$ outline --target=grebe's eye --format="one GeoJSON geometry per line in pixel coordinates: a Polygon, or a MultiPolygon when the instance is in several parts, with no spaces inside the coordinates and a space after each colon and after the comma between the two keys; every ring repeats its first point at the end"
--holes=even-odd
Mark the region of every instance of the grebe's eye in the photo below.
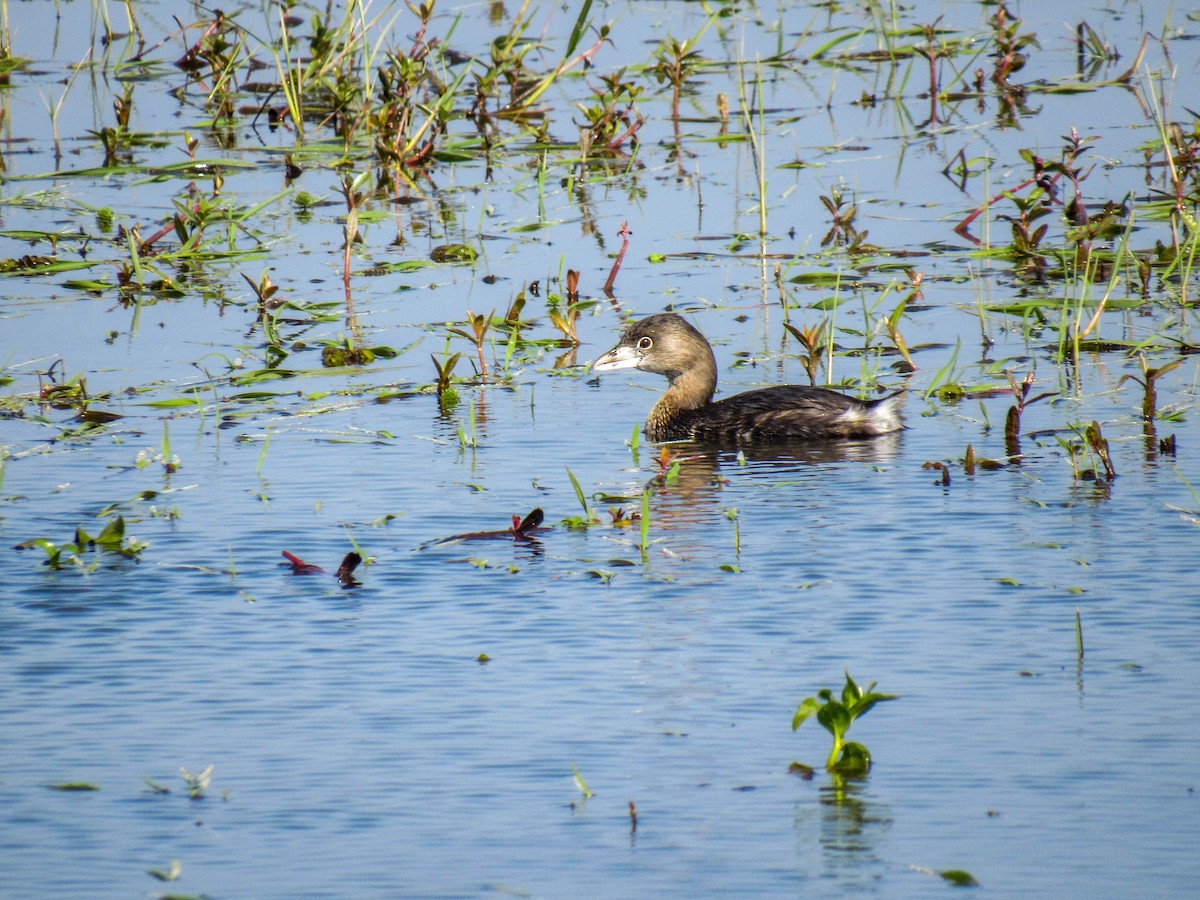
{"type": "Polygon", "coordinates": [[[653,339],[647,336],[642,336],[637,343],[637,349],[644,352],[650,350],[653,346],[653,339]]]}

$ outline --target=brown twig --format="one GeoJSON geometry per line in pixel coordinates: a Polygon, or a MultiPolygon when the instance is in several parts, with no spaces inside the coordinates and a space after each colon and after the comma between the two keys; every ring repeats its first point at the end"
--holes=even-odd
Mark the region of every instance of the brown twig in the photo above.
{"type": "Polygon", "coordinates": [[[612,289],[628,248],[630,231],[627,222],[623,222],[619,230],[618,234],[622,239],[622,244],[618,252],[608,277],[603,287],[604,294],[611,299],[613,295],[612,289]]]}
{"type": "Polygon", "coordinates": [[[1014,188],[1003,191],[983,203],[959,223],[953,230],[957,233],[977,245],[981,243],[979,239],[967,233],[970,226],[984,211],[1007,196],[1025,188],[1037,181],[1037,175],[1026,180],[1014,188]]]}

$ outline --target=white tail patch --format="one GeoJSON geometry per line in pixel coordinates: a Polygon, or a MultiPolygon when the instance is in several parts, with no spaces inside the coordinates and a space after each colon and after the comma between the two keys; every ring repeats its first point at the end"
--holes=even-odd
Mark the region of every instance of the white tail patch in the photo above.
{"type": "Polygon", "coordinates": [[[889,397],[874,406],[854,405],[847,408],[837,417],[839,421],[868,433],[879,434],[900,430],[903,426],[896,404],[896,397],[889,397]]]}

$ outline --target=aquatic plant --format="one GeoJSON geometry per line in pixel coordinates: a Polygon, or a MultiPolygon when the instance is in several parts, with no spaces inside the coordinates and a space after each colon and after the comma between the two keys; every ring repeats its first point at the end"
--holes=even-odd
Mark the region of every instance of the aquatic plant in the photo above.
{"type": "Polygon", "coordinates": [[[910,867],[916,873],[940,878],[954,887],[976,887],[980,885],[971,873],[962,869],[953,869],[939,870],[915,865],[910,867]]]}
{"type": "Polygon", "coordinates": [[[1010,370],[1008,374],[1011,392],[1015,401],[1006,414],[1004,433],[1006,453],[1011,460],[1020,457],[1020,429],[1021,417],[1027,407],[1041,400],[1056,396],[1057,392],[1044,392],[1033,397],[1029,396],[1034,383],[1034,372],[1027,372],[1019,385],[1010,370]]]}
{"type": "Polygon", "coordinates": [[[922,470],[932,470],[941,473],[935,483],[945,487],[949,487],[952,481],[949,467],[944,461],[925,461],[922,465],[922,470]]]}
{"type": "Polygon", "coordinates": [[[150,869],[146,872],[157,880],[164,882],[172,882],[178,880],[182,873],[182,865],[180,861],[173,858],[165,869],[150,869]]]}
{"type": "Polygon", "coordinates": [[[740,517],[738,509],[730,507],[724,510],[726,518],[733,523],[734,529],[734,545],[735,557],[740,557],[741,551],[740,517]]]}
{"type": "Polygon", "coordinates": [[[883,319],[884,324],[895,349],[901,356],[903,360],[903,365],[897,364],[897,368],[906,373],[913,373],[918,369],[912,357],[907,343],[899,329],[899,324],[908,306],[921,300],[922,296],[921,286],[924,279],[924,274],[909,268],[908,273],[912,289],[906,296],[902,298],[890,314],[883,319]]]}
{"type": "MultiPolygon", "coordinates": [[[[580,311],[586,306],[579,301],[578,285],[580,273],[576,270],[568,269],[566,275],[565,291],[566,295],[566,306],[561,312],[551,304],[548,311],[551,324],[563,334],[564,343],[573,347],[580,345],[580,340],[577,330],[577,322],[580,311]]],[[[621,254],[622,258],[627,245],[627,239],[623,244],[621,254]]],[[[612,277],[615,279],[615,270],[619,263],[614,263],[614,273],[612,277]]],[[[551,303],[557,295],[547,298],[551,303]]]]}
{"type": "Polygon", "coordinates": [[[577,768],[572,767],[573,782],[582,795],[584,801],[588,800],[595,796],[594,792],[590,789],[577,768]]]}
{"type": "Polygon", "coordinates": [[[1103,436],[1099,422],[1094,421],[1084,427],[1073,424],[1069,426],[1075,437],[1069,439],[1056,434],[1056,441],[1065,452],[1072,467],[1074,481],[1081,481],[1111,482],[1117,475],[1110,454],[1107,440],[1103,436]],[[1086,453],[1093,464],[1090,468],[1081,468],[1079,460],[1086,453]]]}
{"type": "Polygon", "coordinates": [[[585,161],[591,152],[619,153],[627,142],[636,150],[636,135],[646,120],[637,110],[635,101],[644,88],[625,78],[624,68],[600,77],[603,86],[592,90],[593,97],[591,105],[577,104],[585,119],[581,127],[580,144],[585,161]]]}
{"type": "Polygon", "coordinates": [[[351,287],[351,260],[353,248],[359,239],[359,220],[363,203],[367,199],[372,182],[371,173],[366,171],[356,175],[343,174],[337,186],[346,206],[346,216],[343,228],[343,285],[346,307],[346,319],[351,331],[351,339],[342,347],[325,354],[324,364],[330,366],[363,364],[369,362],[375,357],[364,348],[362,330],[354,308],[351,287]]]}
{"type": "Polygon", "coordinates": [[[445,361],[439,361],[436,355],[431,355],[431,359],[435,367],[436,372],[435,389],[437,393],[439,405],[443,412],[452,408],[457,403],[458,395],[452,388],[452,380],[454,368],[462,357],[461,353],[448,354],[445,361]]]}
{"type": "Polygon", "coordinates": [[[193,800],[203,799],[210,785],[212,774],[215,768],[215,764],[210,764],[198,773],[193,774],[185,767],[180,768],[179,773],[185,782],[189,798],[193,800]]]}
{"type": "Polygon", "coordinates": [[[867,231],[860,231],[853,225],[859,209],[857,203],[847,203],[847,199],[838,187],[834,186],[828,195],[820,195],[819,199],[826,208],[832,218],[831,226],[822,239],[821,246],[844,245],[848,253],[856,253],[866,239],[867,231]]]}
{"type": "Polygon", "coordinates": [[[268,319],[269,310],[275,309],[282,305],[282,301],[273,298],[279,290],[279,286],[271,281],[269,269],[264,269],[257,283],[244,273],[240,273],[255,295],[257,310],[257,322],[265,324],[268,319]]]}
{"type": "Polygon", "coordinates": [[[622,222],[617,235],[623,240],[602,289],[606,296],[613,297],[613,289],[615,281],[629,246],[629,237],[632,232],[628,229],[628,222],[622,222]]]}
{"type": "Polygon", "coordinates": [[[1105,478],[1109,481],[1113,480],[1117,474],[1110,455],[1108,441],[1103,436],[1100,424],[1094,421],[1085,428],[1084,435],[1087,446],[1099,459],[1104,471],[1105,478]]]}
{"type": "MultiPolygon", "coordinates": [[[[354,588],[362,585],[354,577],[354,571],[364,561],[361,553],[357,551],[351,551],[344,556],[336,572],[333,573],[343,588],[354,588]]],[[[296,555],[284,550],[282,554],[291,566],[293,575],[326,575],[331,574],[319,566],[307,563],[296,555]]]]}
{"type": "Polygon", "coordinates": [[[475,405],[472,403],[467,406],[468,420],[466,426],[460,424],[457,429],[457,433],[460,449],[464,451],[468,449],[474,450],[479,447],[476,429],[476,424],[475,405]]]}
{"type": "Polygon", "coordinates": [[[522,34],[528,28],[533,12],[526,3],[511,24],[508,34],[492,43],[493,64],[487,78],[481,81],[479,93],[484,94],[483,84],[491,85],[501,80],[507,81],[510,87],[510,100],[499,110],[504,116],[517,117],[526,112],[565,73],[583,64],[588,64],[609,38],[610,26],[606,24],[595,28],[596,40],[590,47],[576,53],[585,32],[589,29],[592,0],[584,0],[567,41],[560,62],[549,72],[539,77],[524,77],[523,57],[536,45],[522,40],[522,34]]]}
{"type": "Polygon", "coordinates": [[[88,563],[82,558],[83,553],[94,549],[136,561],[149,544],[126,535],[124,517],[119,516],[109,521],[98,535],[92,536],[80,526],[76,529],[73,541],[57,545],[43,538],[27,540],[15,545],[15,549],[41,549],[46,555],[45,564],[52,569],[60,569],[70,566],[75,566],[88,572],[95,571],[102,563],[98,560],[88,563]]]}
{"type": "Polygon", "coordinates": [[[678,481],[683,463],[696,457],[681,456],[665,445],[654,460],[658,467],[658,471],[651,480],[651,484],[659,486],[666,486],[678,481]]]}
{"type": "Polygon", "coordinates": [[[1184,358],[1177,358],[1157,367],[1149,366],[1144,354],[1139,354],[1139,361],[1142,371],[1142,377],[1127,373],[1121,376],[1117,384],[1118,387],[1128,380],[1141,385],[1144,392],[1141,410],[1144,434],[1151,439],[1155,436],[1155,422],[1158,414],[1157,405],[1157,379],[1183,366],[1184,358]]]}
{"type": "Polygon", "coordinates": [[[643,562],[647,561],[649,543],[650,509],[649,507],[651,492],[648,488],[642,492],[641,501],[639,540],[639,548],[643,562]]]}
{"type": "Polygon", "coordinates": [[[488,371],[483,349],[495,315],[495,310],[486,315],[473,313],[469,308],[466,312],[466,322],[472,331],[468,332],[462,328],[454,327],[449,329],[450,333],[464,338],[472,342],[475,348],[479,365],[479,372],[482,382],[487,380],[488,371]]]}
{"type": "Polygon", "coordinates": [[[666,37],[655,51],[655,62],[651,69],[653,75],[660,84],[667,83],[672,88],[671,116],[678,126],[681,94],[687,81],[700,65],[702,58],[695,48],[700,38],[708,28],[712,21],[711,16],[705,22],[699,33],[691,38],[682,41],[670,36],[666,37]]]}
{"type": "Polygon", "coordinates": [[[845,736],[854,721],[869,712],[877,703],[897,699],[897,695],[874,693],[875,681],[864,690],[856,684],[847,671],[840,699],[835,699],[830,689],[821,689],[815,697],[808,697],[800,703],[792,720],[792,731],[796,730],[810,717],[815,715],[818,721],[832,735],[833,743],[825,767],[830,772],[845,776],[864,776],[871,768],[871,756],[866,746],[858,742],[846,741],[845,736]]]}
{"type": "Polygon", "coordinates": [[[811,385],[816,385],[816,379],[826,347],[826,343],[830,340],[829,333],[829,324],[827,319],[823,319],[819,322],[798,328],[784,321],[784,329],[799,341],[805,352],[799,358],[805,369],[811,385]]]}
{"type": "Polygon", "coordinates": [[[576,497],[583,511],[583,517],[570,517],[563,522],[568,528],[577,529],[584,529],[598,520],[582,489],[578,480],[571,470],[567,468],[567,473],[576,497]]]}
{"type": "Polygon", "coordinates": [[[511,530],[514,540],[530,539],[540,530],[545,517],[542,509],[539,506],[523,517],[516,515],[512,515],[512,525],[511,530]]]}

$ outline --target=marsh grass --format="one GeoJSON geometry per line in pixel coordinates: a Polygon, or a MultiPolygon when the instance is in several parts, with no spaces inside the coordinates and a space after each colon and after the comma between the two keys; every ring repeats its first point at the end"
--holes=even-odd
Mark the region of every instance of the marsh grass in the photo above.
{"type": "MultiPolygon", "coordinates": [[[[983,34],[955,31],[940,20],[913,24],[896,4],[869,3],[867,25],[824,36],[810,22],[791,41],[779,27],[774,52],[748,57],[713,35],[727,28],[725,11],[706,12],[689,37],[666,36],[651,43],[642,61],[610,66],[604,56],[622,37],[619,23],[600,23],[590,0],[577,6],[558,38],[541,32],[533,5],[494,11],[495,40],[471,53],[455,46],[461,19],[428,3],[373,5],[357,1],[300,16],[282,8],[262,15],[197,10],[196,18],[148,49],[129,7],[131,39],[119,64],[141,74],[114,82],[101,125],[62,136],[62,110],[81,88],[80,72],[114,72],[118,62],[89,50],[44,100],[55,145],[87,135],[104,164],[71,175],[174,180],[168,215],[148,225],[142,210],[95,211],[94,230],[26,232],[53,254],[0,261],[3,277],[23,278],[102,266],[117,274],[67,281],[70,290],[116,294],[138,330],[148,307],[189,298],[196,283],[220,280],[222,267],[284,258],[271,220],[287,203],[323,227],[323,199],[291,189],[302,169],[334,172],[344,217],[338,249],[342,302],[299,300],[294,284],[238,273],[251,292],[242,300],[263,343],[214,351],[230,371],[205,377],[204,393],[238,388],[239,417],[285,396],[262,383],[313,375],[300,354],[320,348],[323,368],[347,372],[399,354],[387,346],[372,346],[357,307],[364,271],[352,267],[372,244],[368,224],[401,209],[401,200],[431,204],[428,257],[382,260],[370,274],[426,272],[450,265],[478,275],[489,217],[480,211],[477,235],[455,223],[438,181],[458,178],[458,164],[479,165],[489,180],[514,176],[537,190],[536,234],[562,225],[551,206],[565,197],[578,206],[584,231],[613,261],[601,292],[615,301],[616,278],[630,252],[669,262],[671,254],[638,246],[623,215],[615,254],[607,249],[588,191],[620,189],[640,203],[642,169],[663,161],[643,135],[667,119],[666,159],[683,179],[684,140],[744,143],[752,173],[752,227],[725,235],[731,254],[756,238],[761,286],[770,285],[767,258],[788,260],[774,267],[785,339],[795,339],[808,383],[875,384],[887,363],[925,397],[931,414],[958,412],[963,398],[992,396],[1005,376],[1014,401],[1004,421],[1007,457],[1019,458],[1021,415],[1045,396],[989,364],[960,361],[961,341],[947,353],[913,340],[940,299],[914,265],[895,263],[908,249],[871,243],[871,192],[837,178],[808,188],[828,218],[819,250],[767,253],[779,198],[778,171],[804,167],[803,159],[772,168],[780,126],[799,121],[795,110],[774,110],[768,101],[781,84],[809,84],[812,65],[831,78],[869,70],[878,89],[854,102],[864,108],[890,103],[907,122],[906,95],[923,89],[930,116],[915,129],[958,129],[957,109],[987,103],[1005,129],[1032,119],[1029,95],[1064,89],[1066,84],[1021,79],[1041,41],[1002,5],[991,10],[983,34]],[[261,200],[242,202],[228,189],[253,168],[222,135],[239,126],[268,129],[280,139],[284,188],[261,200]],[[203,140],[183,131],[182,159],[157,159],[180,135],[146,130],[138,120],[144,82],[173,81],[176,99],[205,113],[203,140]],[[172,69],[154,55],[177,39],[185,48],[172,69]],[[793,323],[796,308],[811,310],[813,316],[793,323]],[[205,158],[205,143],[229,150],[205,158]],[[728,95],[737,97],[731,133],[728,95]],[[889,274],[903,267],[908,285],[889,274]]],[[[1120,365],[1137,357],[1141,372],[1120,377],[1116,389],[1141,388],[1142,425],[1149,440],[1160,415],[1182,416],[1186,403],[1158,411],[1158,379],[1179,367],[1193,342],[1173,321],[1189,310],[1200,232],[1190,208],[1200,195],[1200,127],[1171,120],[1163,75],[1143,70],[1144,43],[1133,66],[1103,79],[1146,98],[1157,138],[1145,147],[1147,191],[1106,198],[1095,160],[1115,138],[1081,134],[1067,124],[1045,153],[1030,145],[1006,160],[965,149],[948,154],[943,176],[986,198],[954,218],[977,252],[938,246],[928,266],[1002,266],[1022,296],[997,302],[971,297],[987,345],[1011,329],[1031,348],[1051,332],[1058,365],[1078,392],[1086,354],[1120,365]],[[1128,316],[1142,333],[1113,339],[1120,316],[1128,316]],[[1155,302],[1158,285],[1175,293],[1173,310],[1155,302]],[[981,215],[989,226],[982,240],[970,232],[981,215]],[[992,183],[1005,166],[1013,171],[1004,188],[992,183]]],[[[467,344],[433,356],[432,392],[443,413],[489,381],[516,387],[521,370],[551,346],[566,347],[555,374],[577,370],[574,348],[590,340],[588,314],[601,311],[563,255],[542,315],[526,305],[533,289],[517,291],[502,318],[468,311],[448,332],[467,344]],[[475,360],[475,377],[454,374],[464,356],[475,360]]],[[[1100,29],[1081,21],[1075,30],[1083,90],[1093,90],[1115,54],[1100,29]]],[[[217,408],[196,387],[178,396],[146,400],[152,408],[202,417],[217,408]]],[[[92,429],[107,425],[79,384],[58,384],[46,398],[92,416],[92,429]]],[[[1107,477],[1109,462],[1084,428],[1067,442],[1107,477]]],[[[477,449],[473,408],[458,431],[461,448],[477,449]]],[[[5,196],[3,203],[50,207],[53,198],[5,196]]],[[[101,4],[97,28],[110,39],[116,35],[101,4]]],[[[595,515],[571,475],[587,524],[595,515]]],[[[5,32],[0,61],[16,59],[5,32]]],[[[398,229],[396,251],[416,242],[398,229]]]]}
{"type": "Polygon", "coordinates": [[[583,513],[582,519],[574,518],[567,520],[563,523],[572,528],[585,528],[598,521],[592,508],[586,497],[578,480],[571,470],[567,467],[566,471],[575,495],[583,513]]]}

